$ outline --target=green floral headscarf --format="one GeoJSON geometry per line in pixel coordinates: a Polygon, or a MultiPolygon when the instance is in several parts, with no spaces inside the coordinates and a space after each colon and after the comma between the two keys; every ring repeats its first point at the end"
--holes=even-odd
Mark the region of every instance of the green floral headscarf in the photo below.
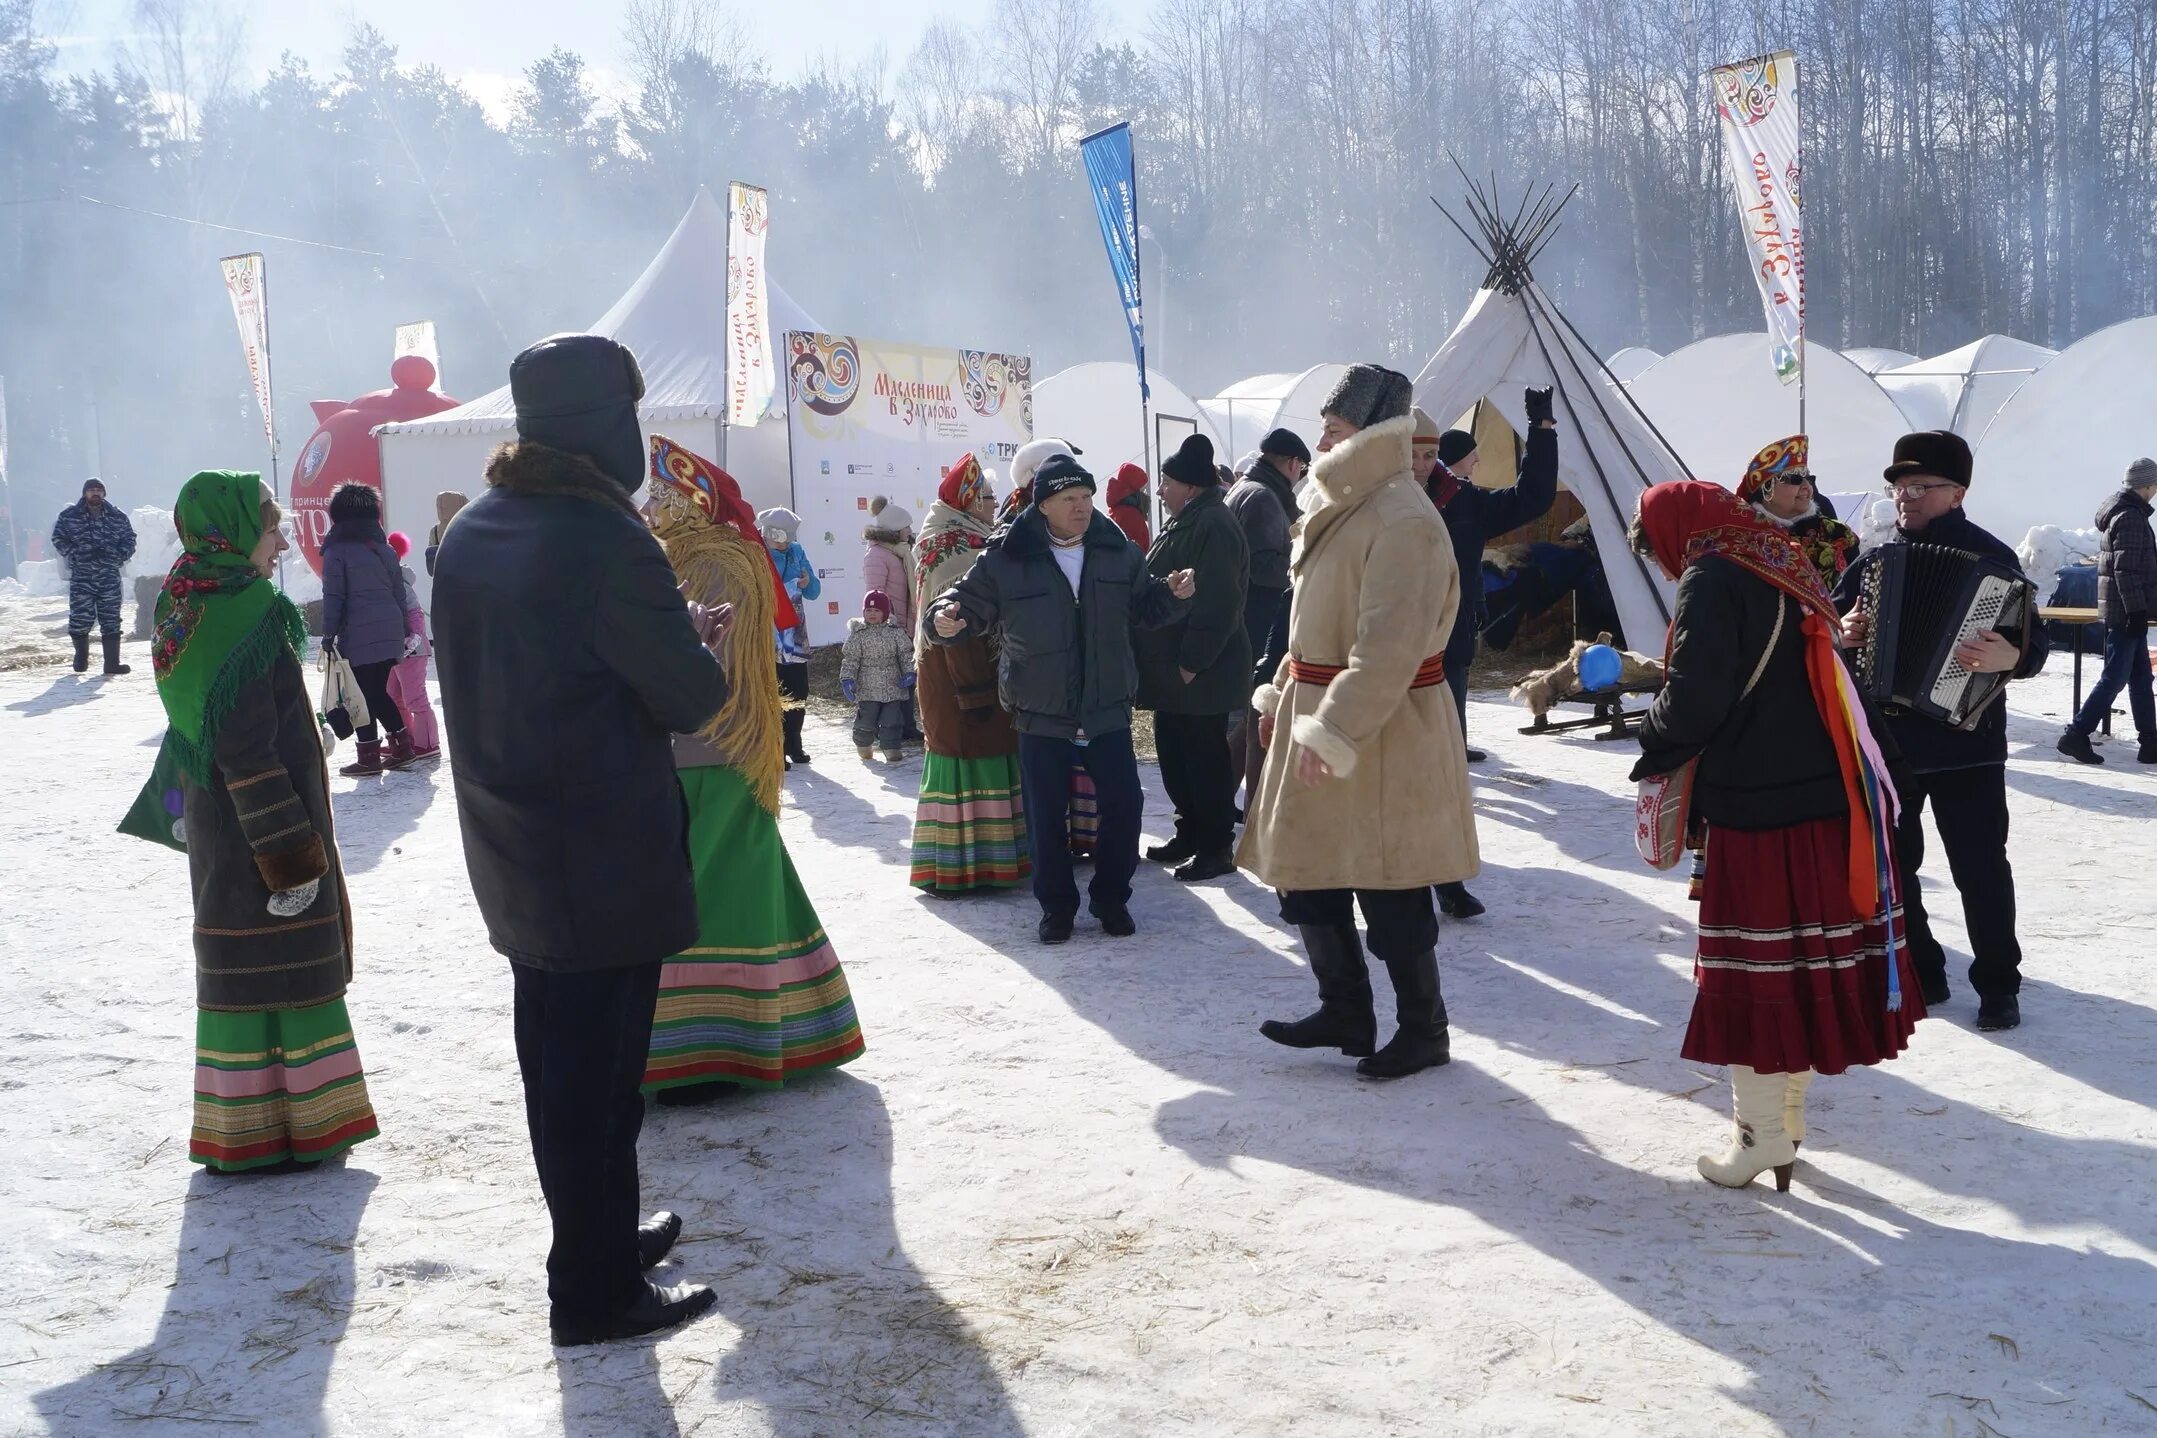
{"type": "Polygon", "coordinates": [[[248,472],[208,471],[195,474],[182,489],[175,508],[175,525],[185,550],[170,571],[154,611],[153,659],[156,683],[170,726],[165,749],[189,777],[206,786],[214,769],[212,757],[219,727],[246,685],[265,672],[282,652],[301,653],[307,637],[304,618],[288,598],[255,570],[249,556],[262,534],[261,506],[266,494],[259,474],[248,472]]]}

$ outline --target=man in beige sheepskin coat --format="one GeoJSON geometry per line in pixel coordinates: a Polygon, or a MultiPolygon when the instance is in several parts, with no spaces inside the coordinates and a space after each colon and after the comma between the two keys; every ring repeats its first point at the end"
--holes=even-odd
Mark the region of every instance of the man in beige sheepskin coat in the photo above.
{"type": "Polygon", "coordinates": [[[1448,1062],[1449,1039],[1436,962],[1437,922],[1431,886],[1475,877],[1479,862],[1460,719],[1444,680],[1443,652],[1460,600],[1460,580],[1445,525],[1411,474],[1412,386],[1405,376],[1372,364],[1351,367],[1321,411],[1324,431],[1291,561],[1294,593],[1287,660],[1253,700],[1269,752],[1238,858],[1242,866],[1279,891],[1283,917],[1299,927],[1320,990],[1321,1008],[1303,1020],[1263,1024],[1266,1037],[1293,1048],[1339,1047],[1370,1078],[1395,1078],[1448,1062]],[[1373,953],[1387,965],[1396,994],[1399,1032],[1376,1053],[1373,993],[1355,921],[1360,906],[1373,953]]]}

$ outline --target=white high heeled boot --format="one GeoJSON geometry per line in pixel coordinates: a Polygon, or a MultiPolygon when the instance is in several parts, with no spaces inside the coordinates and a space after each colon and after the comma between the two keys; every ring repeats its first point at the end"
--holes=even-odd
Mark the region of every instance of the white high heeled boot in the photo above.
{"type": "Polygon", "coordinates": [[[1808,1070],[1786,1074],[1783,1105],[1785,1134],[1790,1138],[1794,1150],[1802,1144],[1808,1133],[1804,1112],[1807,1091],[1815,1076],[1814,1071],[1808,1070]]]}
{"type": "Polygon", "coordinates": [[[1744,1065],[1730,1066],[1737,1130],[1736,1140],[1731,1149],[1720,1157],[1704,1155],[1697,1162],[1702,1176],[1724,1187],[1746,1187],[1759,1174],[1773,1169],[1778,1191],[1788,1191],[1796,1150],[1784,1127],[1784,1107],[1788,1075],[1764,1074],[1744,1065]]]}

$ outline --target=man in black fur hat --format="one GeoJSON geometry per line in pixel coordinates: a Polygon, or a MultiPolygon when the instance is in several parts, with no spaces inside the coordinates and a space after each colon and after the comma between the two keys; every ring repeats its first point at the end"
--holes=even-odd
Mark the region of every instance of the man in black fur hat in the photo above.
{"type": "MultiPolygon", "coordinates": [[[[1950,999],[1944,952],[1931,931],[1919,881],[1925,843],[1923,813],[1929,802],[1961,898],[1973,955],[1968,977],[1980,1000],[1977,1028],[1991,1032],[2019,1025],[2020,961],[2013,875],[2006,851],[2009,823],[2005,781],[2006,707],[2003,695],[1971,730],[1963,730],[1896,708],[1887,709],[1887,725],[1902,751],[1912,775],[1901,787],[1896,849],[1906,934],[1928,1008],[1950,999]]],[[[1963,507],[1972,476],[1971,450],[1959,434],[1937,430],[1907,434],[1898,441],[1884,477],[1897,509],[1897,533],[1889,543],[1917,543],[1964,550],[2021,572],[2015,551],[1970,520],[1963,507]]],[[[2049,649],[2044,626],[2027,635],[1986,631],[1956,651],[1957,660],[1973,671],[2028,677],[2041,670],[2049,649]]],[[[1835,590],[1847,647],[1863,645],[1875,620],[1861,605],[1867,575],[1878,560],[1877,551],[1852,563],[1835,590]]]]}
{"type": "Polygon", "coordinates": [[[564,1347],[662,1330],[710,1308],[715,1295],[703,1286],[656,1287],[643,1276],[671,1250],[682,1221],[667,1212],[640,1226],[636,1144],[643,1116],[642,1081],[663,960],[694,945],[698,918],[670,734],[696,732],[723,706],[728,683],[711,652],[731,616],[686,605],[664,553],[634,505],[647,468],[636,408],[644,387],[633,355],[610,338],[561,334],[523,351],[510,367],[519,438],[489,459],[486,493],[459,512],[442,536],[433,590],[436,651],[466,863],[491,942],[513,965],[516,1044],[535,1162],[554,1228],[548,1266],[552,1335],[564,1347]]]}
{"type": "Polygon", "coordinates": [[[1176,879],[1193,883],[1233,873],[1237,791],[1241,770],[1227,743],[1230,718],[1246,709],[1252,687],[1252,651],[1243,623],[1250,555],[1242,525],[1226,505],[1210,440],[1194,433],[1162,464],[1159,487],[1168,520],[1147,554],[1146,570],[1160,580],[1186,570],[1196,578],[1196,596],[1180,621],[1134,634],[1139,676],[1138,705],[1155,712],[1155,737],[1163,784],[1176,811],[1174,838],[1147,851],[1150,859],[1175,866],[1176,879]]]}

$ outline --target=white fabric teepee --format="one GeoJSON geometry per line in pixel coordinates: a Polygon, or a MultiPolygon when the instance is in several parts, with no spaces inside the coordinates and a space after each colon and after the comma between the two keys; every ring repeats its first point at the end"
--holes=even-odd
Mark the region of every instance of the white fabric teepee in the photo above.
{"type": "Polygon", "coordinates": [[[1628,642],[1636,650],[1658,654],[1673,610],[1673,589],[1654,564],[1633,554],[1625,534],[1642,492],[1652,484],[1692,477],[1682,460],[1534,280],[1528,264],[1557,211],[1543,205],[1518,226],[1506,225],[1494,207],[1472,192],[1469,204],[1481,226],[1491,271],[1465,315],[1416,379],[1416,402],[1434,417],[1458,416],[1483,399],[1492,402],[1516,431],[1526,432],[1523,389],[1551,387],[1558,430],[1560,478],[1588,512],[1605,575],[1628,642]]]}

